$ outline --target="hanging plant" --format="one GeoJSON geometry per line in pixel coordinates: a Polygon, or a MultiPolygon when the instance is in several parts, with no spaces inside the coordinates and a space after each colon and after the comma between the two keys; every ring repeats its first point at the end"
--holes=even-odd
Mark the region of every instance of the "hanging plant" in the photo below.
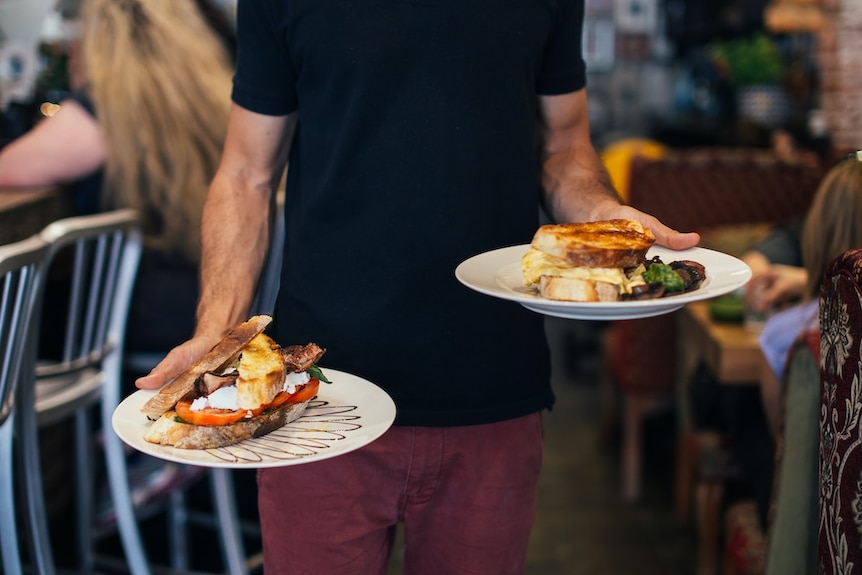
{"type": "Polygon", "coordinates": [[[782,77],[784,68],[780,52],[774,42],[765,34],[758,34],[753,37],[723,41],[712,44],[710,52],[714,64],[719,73],[725,77],[733,84],[737,86],[747,86],[779,83],[782,77]]]}

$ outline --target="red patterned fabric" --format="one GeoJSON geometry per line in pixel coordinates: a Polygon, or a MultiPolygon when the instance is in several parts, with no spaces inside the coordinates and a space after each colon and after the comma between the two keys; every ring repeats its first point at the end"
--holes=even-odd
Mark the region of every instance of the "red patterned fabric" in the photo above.
{"type": "Polygon", "coordinates": [[[819,573],[849,575],[862,573],[862,424],[862,365],[859,358],[862,338],[862,248],[847,251],[834,260],[827,269],[821,287],[820,315],[821,329],[820,362],[821,377],[819,535],[818,553],[819,573]]]}
{"type": "Polygon", "coordinates": [[[663,223],[680,230],[701,230],[724,225],[763,222],[780,222],[805,213],[820,182],[822,171],[815,159],[806,157],[797,161],[784,161],[769,151],[738,148],[711,148],[677,151],[657,160],[635,158],[632,163],[629,203],[662,219],[663,223]]]}

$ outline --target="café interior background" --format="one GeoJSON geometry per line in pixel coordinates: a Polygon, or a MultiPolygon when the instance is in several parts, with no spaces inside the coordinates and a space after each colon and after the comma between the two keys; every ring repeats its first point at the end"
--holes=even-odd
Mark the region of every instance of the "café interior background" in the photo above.
{"type": "MultiPolygon", "coordinates": [[[[588,66],[589,110],[594,142],[600,151],[620,142],[645,138],[672,147],[770,147],[776,129],[790,133],[798,145],[823,155],[831,148],[857,147],[862,138],[862,59],[851,56],[862,51],[862,0],[586,0],[584,51],[588,66]]],[[[596,326],[549,320],[559,415],[548,420],[548,455],[541,486],[540,505],[528,569],[529,574],[584,573],[694,573],[696,540],[692,528],[674,522],[672,501],[673,417],[658,417],[647,431],[644,496],[636,505],[620,497],[618,448],[601,427],[596,326]]],[[[76,0],[0,0],[0,146],[23,133],[57,105],[67,90],[66,45],[75,34],[74,22],[63,18],[74,11],[76,0]]],[[[236,5],[233,0],[220,2],[230,17],[236,5]]]]}
{"type": "MultiPolygon", "coordinates": [[[[584,47],[589,73],[590,117],[595,142],[599,150],[618,140],[629,138],[651,138],[670,146],[723,145],[768,146],[770,131],[779,127],[791,131],[801,145],[819,147],[830,131],[818,92],[817,29],[824,20],[814,0],[586,0],[584,47]],[[796,9],[798,2],[800,16],[767,26],[765,13],[796,9]]],[[[75,33],[74,22],[62,17],[73,14],[78,0],[0,0],[0,144],[20,134],[51,109],[42,105],[46,102],[56,103],[68,88],[65,45],[75,33]]],[[[232,17],[236,0],[219,0],[226,13],[232,17]]]]}

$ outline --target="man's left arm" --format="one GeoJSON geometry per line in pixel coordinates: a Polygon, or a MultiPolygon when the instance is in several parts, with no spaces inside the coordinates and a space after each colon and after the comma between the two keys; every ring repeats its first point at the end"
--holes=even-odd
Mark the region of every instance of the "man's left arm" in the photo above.
{"type": "Polygon", "coordinates": [[[566,94],[540,97],[540,109],[543,144],[542,155],[542,179],[545,208],[555,221],[562,222],[592,221],[621,218],[637,220],[651,229],[659,244],[674,249],[683,249],[695,246],[701,240],[697,232],[681,233],[666,226],[653,216],[622,204],[614,188],[606,169],[592,144],[590,136],[586,89],[566,94]]]}

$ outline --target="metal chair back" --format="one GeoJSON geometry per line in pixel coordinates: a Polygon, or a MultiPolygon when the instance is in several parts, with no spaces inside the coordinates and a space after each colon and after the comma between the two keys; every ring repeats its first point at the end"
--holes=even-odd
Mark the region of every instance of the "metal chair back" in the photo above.
{"type": "MultiPolygon", "coordinates": [[[[47,274],[61,275],[68,282],[67,311],[64,317],[42,318],[43,339],[47,330],[63,330],[60,358],[40,359],[35,368],[36,385],[22,389],[21,402],[33,409],[22,409],[22,434],[36,436],[39,427],[69,419],[74,422],[76,526],[75,534],[81,572],[91,572],[95,564],[93,521],[95,449],[96,437],[91,419],[95,406],[101,407],[101,426],[109,485],[123,546],[130,569],[135,575],[148,575],[149,571],[134,513],[123,445],[111,428],[111,416],[122,397],[122,355],[128,311],[142,250],[141,225],[136,211],[126,209],[92,215],[66,218],[50,223],[39,235],[50,246],[47,274]]],[[[38,445],[31,445],[26,454],[30,462],[24,470],[27,482],[39,475],[38,445]]],[[[31,525],[40,520],[38,507],[30,506],[31,525]]],[[[40,538],[40,533],[32,532],[32,538],[40,538]]]]}
{"type": "MultiPolygon", "coordinates": [[[[32,386],[35,351],[34,345],[38,324],[33,320],[40,302],[45,262],[48,255],[48,244],[36,235],[28,239],[0,247],[0,510],[0,547],[4,572],[8,575],[19,575],[22,571],[15,507],[19,504],[15,496],[13,439],[16,420],[17,394],[19,386],[32,386]]],[[[33,559],[40,572],[51,571],[50,548],[44,545],[33,551],[33,559]]],[[[33,487],[42,490],[40,484],[33,487]]]]}

